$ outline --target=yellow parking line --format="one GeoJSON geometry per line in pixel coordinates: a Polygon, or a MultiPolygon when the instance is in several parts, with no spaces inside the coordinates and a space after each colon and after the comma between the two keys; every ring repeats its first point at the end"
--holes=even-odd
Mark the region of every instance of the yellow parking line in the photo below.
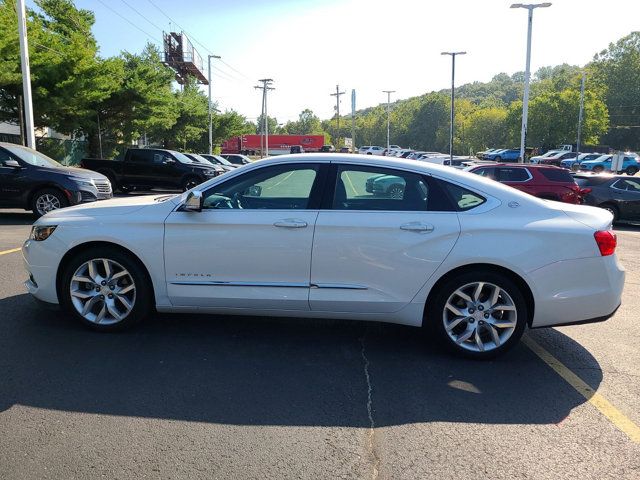
{"type": "Polygon", "coordinates": [[[14,249],[7,250],[3,251],[0,251],[0,256],[12,253],[18,252],[22,249],[20,248],[16,248],[14,249]]]}
{"type": "Polygon", "coordinates": [[[525,336],[522,340],[525,345],[530,349],[579,393],[590,403],[596,408],[615,426],[629,437],[634,443],[640,443],[640,427],[627,417],[605,398],[594,390],[566,366],[545,349],[536,342],[530,336],[525,336]]]}

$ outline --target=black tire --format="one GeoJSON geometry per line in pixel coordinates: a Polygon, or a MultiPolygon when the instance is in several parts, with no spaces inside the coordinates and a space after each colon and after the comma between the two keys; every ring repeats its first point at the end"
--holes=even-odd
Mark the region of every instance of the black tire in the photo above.
{"type": "Polygon", "coordinates": [[[596,173],[600,173],[604,171],[604,167],[602,166],[596,166],[593,168],[593,172],[596,173]]]}
{"type": "MultiPolygon", "coordinates": [[[[497,272],[477,270],[463,273],[447,280],[439,286],[435,296],[427,307],[425,314],[424,326],[433,333],[438,341],[454,354],[468,358],[484,360],[494,358],[502,354],[514,346],[522,336],[529,319],[529,314],[523,292],[508,276],[497,272]],[[450,337],[446,330],[444,320],[445,314],[445,306],[450,297],[459,289],[475,282],[484,282],[498,286],[509,295],[515,307],[515,326],[508,337],[498,346],[485,351],[474,351],[459,345],[450,337]]],[[[476,325],[481,329],[483,335],[490,333],[486,331],[486,326],[482,327],[483,320],[478,320],[476,325]]],[[[460,327],[469,328],[473,322],[459,323],[460,327]]]]}
{"type": "Polygon", "coordinates": [[[402,199],[404,195],[404,186],[400,184],[394,184],[389,187],[387,191],[387,195],[391,198],[396,199],[402,199]]]}
{"type": "Polygon", "coordinates": [[[32,197],[30,207],[36,217],[39,217],[53,210],[69,206],[69,201],[62,191],[51,188],[47,188],[36,191],[32,197]],[[46,211],[42,206],[46,199],[55,197],[55,201],[59,206],[46,211]]]}
{"type": "Polygon", "coordinates": [[[183,179],[182,183],[182,187],[183,191],[186,191],[191,189],[202,183],[202,181],[199,177],[195,176],[190,176],[183,179]]]}
{"type": "Polygon", "coordinates": [[[366,155],[372,155],[372,153],[371,152],[367,152],[366,155]]]}
{"type": "Polygon", "coordinates": [[[502,161],[502,157],[500,156],[496,156],[494,161],[496,162],[500,162],[502,161]]]}
{"type": "Polygon", "coordinates": [[[633,166],[629,166],[625,171],[626,174],[630,176],[634,176],[638,172],[638,168],[633,166]]]}
{"type": "MultiPolygon", "coordinates": [[[[59,296],[63,308],[84,325],[96,331],[107,332],[121,331],[131,327],[150,315],[154,307],[153,291],[148,275],[138,260],[131,255],[116,248],[110,247],[93,247],[80,252],[70,259],[64,267],[59,286],[59,296]],[[70,290],[72,278],[77,269],[84,263],[93,259],[107,259],[117,263],[123,267],[130,273],[135,289],[135,295],[130,313],[117,323],[107,324],[100,324],[90,321],[81,315],[73,304],[70,290]]],[[[101,307],[98,302],[97,307],[101,307]]]]}
{"type": "Polygon", "coordinates": [[[600,205],[600,208],[602,208],[610,212],[613,216],[613,218],[612,222],[614,223],[618,221],[620,212],[617,206],[612,204],[607,203],[605,204],[600,205]]]}

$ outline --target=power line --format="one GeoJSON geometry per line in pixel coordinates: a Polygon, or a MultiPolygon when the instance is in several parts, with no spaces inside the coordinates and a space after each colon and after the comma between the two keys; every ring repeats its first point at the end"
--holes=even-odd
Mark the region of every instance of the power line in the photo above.
{"type": "Polygon", "coordinates": [[[143,14],[131,5],[124,0],[120,0],[132,10],[144,19],[150,24],[157,29],[163,33],[163,29],[158,26],[153,22],[150,20],[143,14]]]}
{"type": "Polygon", "coordinates": [[[67,54],[41,44],[37,43],[34,42],[33,44],[38,47],[51,51],[57,54],[62,57],[67,57],[67,54]]]}
{"type": "Polygon", "coordinates": [[[210,50],[196,38],[188,32],[182,26],[166,13],[151,0],[146,0],[168,19],[178,27],[192,39],[196,43],[200,45],[204,50],[210,54],[214,53],[210,50]]]}
{"type": "Polygon", "coordinates": [[[251,81],[251,79],[240,71],[229,64],[223,60],[221,60],[221,64],[222,63],[232,70],[239,74],[243,77],[250,81],[251,81]]]}
{"type": "Polygon", "coordinates": [[[98,2],[111,11],[144,34],[155,43],[160,43],[156,40],[154,40],[154,36],[150,34],[144,30],[114,9],[105,3],[104,4],[103,0],[98,0],[98,2]]]}

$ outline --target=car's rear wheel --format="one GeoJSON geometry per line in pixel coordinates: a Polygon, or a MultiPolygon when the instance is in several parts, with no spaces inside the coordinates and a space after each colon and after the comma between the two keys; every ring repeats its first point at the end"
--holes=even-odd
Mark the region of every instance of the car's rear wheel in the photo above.
{"type": "Polygon", "coordinates": [[[183,182],[182,187],[184,192],[191,189],[194,188],[201,183],[202,183],[199,178],[195,177],[187,177],[183,182]]]}
{"type": "Polygon", "coordinates": [[[116,249],[108,248],[93,248],[80,253],[71,259],[65,269],[61,280],[60,291],[63,306],[85,325],[98,331],[116,331],[129,327],[148,316],[152,309],[152,292],[147,275],[137,261],[129,255],[116,249]]]}
{"type": "Polygon", "coordinates": [[[35,215],[39,217],[54,210],[55,210],[69,206],[69,201],[61,191],[54,189],[44,189],[34,193],[31,204],[31,208],[35,215]]]}
{"type": "Polygon", "coordinates": [[[503,159],[499,156],[496,156],[495,159],[496,162],[501,162],[502,160],[503,159]]]}
{"type": "Polygon", "coordinates": [[[507,276],[496,272],[483,272],[479,270],[461,274],[446,281],[438,290],[437,296],[428,308],[427,316],[430,325],[447,348],[458,355],[480,359],[492,358],[504,352],[517,343],[523,333],[528,320],[528,312],[523,293],[517,285],[507,276]]]}
{"type": "Polygon", "coordinates": [[[613,218],[612,222],[617,222],[619,218],[619,208],[612,204],[604,204],[600,206],[600,207],[606,210],[612,214],[613,218]]]}
{"type": "Polygon", "coordinates": [[[389,198],[402,200],[401,199],[403,198],[404,194],[404,187],[401,185],[393,185],[388,189],[387,193],[389,197],[389,198]]]}
{"type": "Polygon", "coordinates": [[[629,166],[625,171],[626,174],[631,176],[635,175],[638,171],[638,168],[633,166],[629,166]]]}

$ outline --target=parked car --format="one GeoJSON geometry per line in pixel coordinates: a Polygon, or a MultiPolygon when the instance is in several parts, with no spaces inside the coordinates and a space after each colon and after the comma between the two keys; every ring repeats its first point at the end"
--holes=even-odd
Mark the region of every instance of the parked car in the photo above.
{"type": "Polygon", "coordinates": [[[562,160],[573,159],[577,157],[577,152],[569,152],[565,151],[563,152],[559,152],[555,154],[546,157],[539,160],[538,164],[545,165],[549,165],[560,166],[562,160]]]}
{"type": "Polygon", "coordinates": [[[530,157],[529,161],[534,164],[538,164],[541,160],[555,155],[562,152],[560,151],[562,150],[549,150],[543,154],[530,157]]]}
{"type": "Polygon", "coordinates": [[[332,145],[323,145],[320,149],[319,151],[324,153],[325,152],[335,152],[336,150],[334,146],[332,145]]]}
{"type": "Polygon", "coordinates": [[[487,149],[476,153],[476,157],[481,160],[483,160],[484,159],[484,155],[495,152],[496,151],[502,149],[498,149],[492,148],[491,149],[487,149]]]}
{"type": "MultiPolygon", "coordinates": [[[[580,170],[584,171],[587,170],[592,171],[595,173],[599,173],[605,171],[611,171],[613,155],[603,155],[594,160],[580,162],[580,170]]],[[[638,161],[635,157],[628,155],[630,156],[624,156],[624,158],[621,170],[628,175],[635,175],[640,169],[640,165],[638,161]]]]}
{"type": "Polygon", "coordinates": [[[251,163],[250,159],[244,155],[240,154],[222,154],[219,156],[225,159],[231,163],[238,166],[246,165],[251,163]]]}
{"type": "Polygon", "coordinates": [[[483,159],[499,162],[510,162],[517,161],[520,156],[520,149],[502,149],[485,155],[483,159]]]}
{"type": "Polygon", "coordinates": [[[567,170],[554,166],[514,164],[501,165],[480,165],[469,168],[470,172],[493,179],[539,198],[575,204],[583,203],[581,189],[567,170]]]}
{"type": "Polygon", "coordinates": [[[382,155],[382,154],[385,149],[384,147],[378,146],[364,146],[359,149],[358,153],[368,155],[382,155]]]}
{"type": "Polygon", "coordinates": [[[350,153],[350,148],[348,147],[343,147],[345,146],[341,147],[339,151],[341,152],[339,153],[350,153]]]}
{"type": "Polygon", "coordinates": [[[294,145],[290,147],[290,153],[292,154],[296,154],[305,153],[305,150],[303,146],[301,145],[294,145]]]}
{"type": "Polygon", "coordinates": [[[574,179],[583,190],[584,194],[584,204],[595,206],[608,210],[613,216],[613,221],[623,220],[640,221],[640,179],[619,175],[593,175],[576,173],[574,179]]]}
{"type": "Polygon", "coordinates": [[[226,171],[231,171],[239,166],[232,163],[225,158],[219,155],[211,154],[200,154],[200,156],[204,158],[213,164],[223,168],[226,171]]]}
{"type": "Polygon", "coordinates": [[[576,158],[572,158],[561,160],[560,165],[562,168],[566,168],[572,170],[579,167],[579,166],[582,161],[586,161],[593,160],[603,155],[599,153],[583,153],[576,158]]]}
{"type": "Polygon", "coordinates": [[[202,164],[209,166],[213,166],[213,167],[218,173],[220,175],[234,168],[227,168],[209,159],[204,157],[203,155],[191,153],[184,153],[187,157],[196,162],[202,164]]]}
{"type": "Polygon", "coordinates": [[[108,179],[99,173],[78,168],[64,166],[45,155],[33,149],[10,143],[0,142],[0,208],[18,208],[32,211],[38,217],[56,209],[73,205],[112,198],[112,188],[108,179]]]}
{"type": "Polygon", "coordinates": [[[616,238],[611,229],[611,214],[602,209],[544,201],[474,174],[430,164],[372,157],[314,155],[273,157],[225,174],[181,195],[136,197],[77,206],[53,212],[37,221],[23,247],[28,291],[42,302],[61,305],[77,320],[98,331],[121,330],[157,312],[167,312],[336,318],[381,321],[428,328],[439,342],[459,354],[477,358],[495,357],[515,344],[526,328],[599,321],[611,316],[620,305],[625,276],[615,254],[616,238]],[[376,175],[401,177],[405,186],[402,196],[396,199],[364,191],[367,179],[376,175]],[[203,245],[214,245],[219,254],[203,255],[203,245]]]}
{"type": "Polygon", "coordinates": [[[194,161],[182,153],[164,149],[143,149],[133,148],[126,151],[124,158],[119,160],[95,159],[86,158],[81,161],[81,167],[96,171],[107,177],[114,189],[125,191],[137,188],[142,189],[162,188],[167,189],[187,190],[221,173],[214,166],[194,161]]]}

